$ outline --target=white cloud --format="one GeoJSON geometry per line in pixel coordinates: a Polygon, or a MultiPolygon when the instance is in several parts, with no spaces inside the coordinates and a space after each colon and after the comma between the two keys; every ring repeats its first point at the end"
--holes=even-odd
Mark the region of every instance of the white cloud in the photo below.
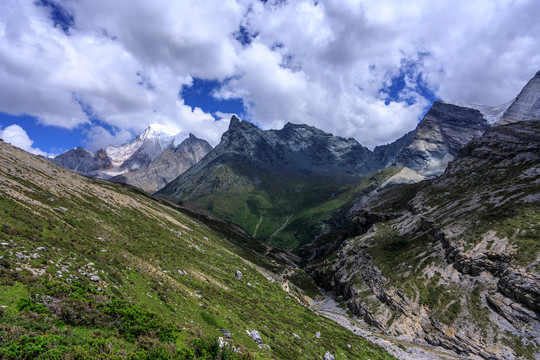
{"type": "Polygon", "coordinates": [[[465,2],[443,1],[356,0],[296,1],[216,0],[201,1],[85,0],[59,2],[74,16],[74,23],[68,37],[60,27],[54,27],[45,7],[35,5],[33,0],[3,0],[0,7],[0,111],[12,114],[27,114],[37,117],[42,124],[68,128],[87,127],[88,146],[99,146],[105,141],[116,141],[135,136],[152,122],[174,127],[206,139],[215,146],[229,121],[185,104],[178,92],[195,78],[226,81],[216,97],[242,99],[250,119],[264,129],[281,127],[286,122],[307,123],[341,136],[354,137],[367,147],[391,141],[413,128],[428,102],[415,80],[418,75],[439,98],[494,105],[509,101],[539,69],[540,3],[534,0],[473,0],[465,2]],[[391,79],[404,71],[406,87],[396,97],[389,99],[380,90],[392,84],[391,79]],[[250,45],[241,44],[234,38],[241,25],[257,36],[250,45]],[[91,123],[95,117],[114,130],[113,134],[91,123]]]}
{"type": "Polygon", "coordinates": [[[4,141],[31,153],[47,157],[53,154],[48,154],[38,148],[32,148],[33,142],[24,129],[18,125],[14,124],[6,127],[4,130],[0,129],[0,136],[4,141]]]}

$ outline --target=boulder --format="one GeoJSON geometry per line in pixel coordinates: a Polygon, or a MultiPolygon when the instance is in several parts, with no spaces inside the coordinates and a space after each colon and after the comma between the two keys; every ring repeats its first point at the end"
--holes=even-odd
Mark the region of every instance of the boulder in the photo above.
{"type": "Polygon", "coordinates": [[[247,330],[246,329],[247,334],[256,342],[259,344],[262,344],[263,342],[261,337],[258,331],[254,330],[250,332],[247,330]]]}
{"type": "Polygon", "coordinates": [[[334,357],[328,350],[323,357],[323,360],[334,360],[334,357]]]}
{"type": "Polygon", "coordinates": [[[235,275],[239,280],[241,279],[243,275],[241,271],[237,270],[236,269],[235,275]]]}

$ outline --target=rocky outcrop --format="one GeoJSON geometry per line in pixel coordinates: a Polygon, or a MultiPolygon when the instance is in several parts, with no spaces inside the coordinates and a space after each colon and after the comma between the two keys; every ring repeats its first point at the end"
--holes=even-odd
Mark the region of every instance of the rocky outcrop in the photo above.
{"type": "Polygon", "coordinates": [[[540,313],[540,277],[538,274],[530,273],[521,268],[515,267],[509,267],[503,272],[497,285],[500,292],[509,297],[523,304],[532,310],[540,313]]]}

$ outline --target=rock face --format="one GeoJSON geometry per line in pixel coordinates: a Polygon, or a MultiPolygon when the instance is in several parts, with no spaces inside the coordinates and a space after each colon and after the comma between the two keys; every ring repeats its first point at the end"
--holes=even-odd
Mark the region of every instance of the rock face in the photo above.
{"type": "Polygon", "coordinates": [[[502,125],[519,121],[532,121],[540,119],[540,70],[527,84],[503,115],[501,120],[496,125],[502,125]]]}
{"type": "Polygon", "coordinates": [[[443,172],[447,165],[457,154],[460,148],[475,138],[481,136],[490,125],[479,110],[447,103],[439,101],[435,102],[416,129],[410,143],[398,154],[394,161],[398,165],[405,166],[425,176],[430,177],[438,176],[443,172]]]}
{"type": "Polygon", "coordinates": [[[480,356],[487,359],[539,358],[540,352],[540,275],[538,271],[540,258],[538,222],[540,218],[540,120],[491,127],[481,136],[462,148],[441,177],[419,183],[391,188],[378,194],[354,213],[347,228],[343,229],[343,240],[331,256],[311,262],[308,269],[318,282],[342,295],[349,309],[368,323],[393,336],[447,348],[467,356],[480,356]]]}
{"type": "Polygon", "coordinates": [[[130,142],[117,146],[110,146],[95,152],[80,147],[68,151],[54,158],[53,161],[63,166],[86,176],[109,179],[134,185],[150,193],[155,192],[182,173],[205,156],[212,148],[205,140],[199,139],[192,134],[186,137],[183,133],[171,134],[158,125],[150,125],[146,130],[130,142]]]}
{"type": "Polygon", "coordinates": [[[180,175],[199,161],[213,149],[207,141],[198,138],[189,133],[189,137],[176,147],[173,142],[156,158],[152,160],[150,156],[146,155],[142,156],[146,152],[138,152],[137,157],[132,157],[121,165],[129,167],[136,164],[141,166],[110,179],[113,181],[122,182],[130,184],[140,188],[152,194],[180,175]]]}

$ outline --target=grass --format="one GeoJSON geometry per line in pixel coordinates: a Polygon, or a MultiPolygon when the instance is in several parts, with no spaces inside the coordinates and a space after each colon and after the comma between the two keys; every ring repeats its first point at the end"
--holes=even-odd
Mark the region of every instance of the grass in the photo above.
{"type": "MultiPolygon", "coordinates": [[[[385,351],[307,309],[286,294],[278,284],[268,280],[258,268],[282,270],[285,266],[264,256],[264,246],[249,238],[238,235],[225,224],[207,223],[123,185],[81,177],[39,158],[1,144],[0,159],[5,164],[0,170],[2,182],[0,201],[0,241],[8,243],[0,263],[1,281],[0,305],[8,306],[2,313],[0,325],[10,336],[0,340],[6,358],[150,358],[242,358],[265,359],[288,358],[316,358],[329,351],[338,359],[355,358],[392,359],[385,351]],[[240,354],[216,355],[217,338],[221,336],[220,327],[232,332],[230,346],[240,350],[240,354]],[[246,334],[246,330],[258,330],[268,348],[261,348],[246,334]],[[242,271],[243,277],[239,281],[235,276],[236,269],[242,271]],[[295,339],[291,333],[301,335],[302,341],[295,339]],[[318,330],[322,334],[320,340],[314,337],[318,330]],[[92,281],[91,276],[99,276],[99,282],[92,281]]],[[[291,280],[299,282],[298,286],[309,286],[304,275],[297,272],[291,280]]]]}
{"type": "Polygon", "coordinates": [[[401,168],[391,167],[376,172],[362,179],[357,179],[355,184],[340,184],[329,180],[295,176],[276,177],[270,174],[257,174],[260,184],[248,181],[243,177],[255,176],[250,169],[222,166],[214,174],[220,181],[220,187],[211,191],[181,191],[177,196],[193,202],[225,219],[238,224],[257,239],[285,249],[296,249],[326,232],[333,222],[338,221],[349,208],[354,200],[366,195],[378,187],[388,178],[399,172],[401,168]]]}

